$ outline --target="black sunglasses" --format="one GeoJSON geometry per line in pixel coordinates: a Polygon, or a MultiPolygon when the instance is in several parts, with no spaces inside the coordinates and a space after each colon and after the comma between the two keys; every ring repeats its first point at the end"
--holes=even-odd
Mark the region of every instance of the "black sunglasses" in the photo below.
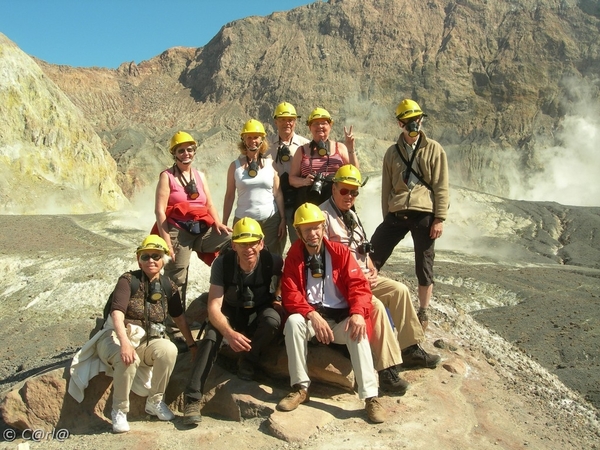
{"type": "Polygon", "coordinates": [[[342,196],[348,195],[349,194],[353,197],[357,197],[359,194],[359,190],[352,190],[345,188],[341,188],[339,191],[342,196]]]}
{"type": "Polygon", "coordinates": [[[177,149],[177,154],[182,154],[186,152],[189,153],[195,153],[196,151],[197,150],[193,147],[187,147],[185,148],[181,148],[177,149]]]}
{"type": "Polygon", "coordinates": [[[149,254],[145,253],[140,256],[140,260],[141,260],[145,262],[149,261],[151,259],[155,261],[159,261],[162,257],[162,255],[157,253],[149,254]]]}

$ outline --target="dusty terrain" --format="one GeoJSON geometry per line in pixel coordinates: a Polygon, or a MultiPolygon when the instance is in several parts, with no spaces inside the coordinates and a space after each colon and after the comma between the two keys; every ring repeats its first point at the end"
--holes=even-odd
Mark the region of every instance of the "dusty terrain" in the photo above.
{"type": "MultiPolygon", "coordinates": [[[[439,251],[433,318],[426,347],[443,355],[443,365],[435,370],[404,371],[403,375],[412,385],[405,397],[384,397],[390,420],[380,425],[368,424],[362,403],[353,395],[323,386],[315,386],[312,402],[287,415],[279,412],[237,422],[210,415],[198,428],[186,429],[177,418],[172,424],[146,420],[132,422],[132,432],[121,437],[110,434],[110,423],[71,436],[64,442],[55,437],[40,444],[19,440],[45,448],[180,448],[190,446],[219,449],[242,448],[432,448],[448,449],[483,448],[587,449],[599,447],[598,411],[590,402],[597,402],[598,322],[597,271],[580,268],[499,265],[483,259],[439,251]],[[273,436],[278,426],[299,429],[300,441],[285,442],[273,436]],[[514,305],[468,314],[485,300],[514,305]],[[443,341],[445,348],[434,348],[433,341],[443,341]],[[301,434],[312,430],[310,438],[301,434]]],[[[82,307],[39,314],[24,306],[10,308],[5,299],[2,304],[2,390],[52,364],[65,363],[86,339],[94,315],[82,301],[82,307]]],[[[3,272],[9,273],[6,261],[59,259],[88,261],[89,267],[79,267],[79,276],[91,283],[94,258],[114,258],[115,272],[121,271],[119,260],[128,258],[138,233],[125,230],[120,233],[122,244],[82,229],[69,217],[30,217],[1,216],[3,230],[17,230],[31,239],[14,239],[10,232],[1,234],[3,272]],[[99,251],[91,256],[90,246],[99,251]]],[[[287,380],[262,378],[258,387],[269,412],[287,391],[287,380]]],[[[398,252],[398,261],[388,267],[386,274],[413,283],[411,253],[407,250],[398,252]]],[[[16,448],[15,443],[6,442],[10,435],[3,434],[2,448],[16,448]]],[[[31,269],[31,277],[42,275],[34,271],[47,268],[31,269]]]]}

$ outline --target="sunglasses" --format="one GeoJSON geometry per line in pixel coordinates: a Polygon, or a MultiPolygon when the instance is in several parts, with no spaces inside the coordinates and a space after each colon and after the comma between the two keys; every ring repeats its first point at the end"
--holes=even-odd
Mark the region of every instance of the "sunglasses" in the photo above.
{"type": "Polygon", "coordinates": [[[189,147],[185,148],[181,148],[177,149],[177,154],[182,154],[187,152],[188,153],[195,153],[196,149],[193,147],[189,147]]]}
{"type": "Polygon", "coordinates": [[[151,259],[155,261],[159,261],[162,257],[162,255],[160,254],[155,253],[151,254],[145,253],[140,256],[140,260],[144,262],[146,262],[150,260],[151,259]]]}
{"type": "Polygon", "coordinates": [[[357,197],[359,194],[359,190],[352,190],[345,188],[339,189],[339,191],[342,196],[345,196],[349,194],[353,197],[357,197]]]}

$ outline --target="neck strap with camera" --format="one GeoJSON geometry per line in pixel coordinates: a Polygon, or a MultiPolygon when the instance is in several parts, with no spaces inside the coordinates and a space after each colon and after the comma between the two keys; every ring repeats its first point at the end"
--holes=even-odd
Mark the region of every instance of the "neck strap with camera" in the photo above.
{"type": "Polygon", "coordinates": [[[166,304],[167,296],[163,289],[161,279],[162,275],[161,274],[157,280],[150,281],[146,275],[142,271],[142,279],[144,287],[144,322],[147,339],[147,341],[158,338],[166,338],[166,328],[165,324],[167,316],[167,309],[166,304]],[[150,320],[149,307],[160,303],[162,311],[162,320],[159,322],[154,322],[150,320]]]}

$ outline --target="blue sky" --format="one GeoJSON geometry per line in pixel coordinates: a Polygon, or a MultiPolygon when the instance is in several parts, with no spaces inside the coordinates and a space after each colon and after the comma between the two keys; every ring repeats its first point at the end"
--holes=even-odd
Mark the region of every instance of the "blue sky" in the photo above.
{"type": "Polygon", "coordinates": [[[174,46],[203,47],[226,23],[253,15],[265,16],[275,11],[283,11],[314,2],[309,0],[247,1],[239,0],[68,0],[0,0],[0,32],[14,42],[26,53],[50,63],[82,67],[96,66],[100,67],[117,68],[121,63],[133,61],[137,63],[151,58],[174,46]]]}

